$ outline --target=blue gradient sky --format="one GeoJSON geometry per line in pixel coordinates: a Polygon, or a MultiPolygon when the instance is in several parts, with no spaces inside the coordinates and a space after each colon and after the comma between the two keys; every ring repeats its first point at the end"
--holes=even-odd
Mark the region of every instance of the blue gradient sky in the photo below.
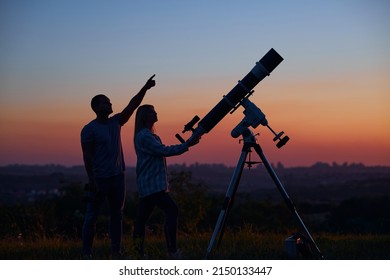
{"type": "MultiPolygon", "coordinates": [[[[159,114],[158,131],[167,145],[177,143],[174,134],[197,113],[201,118],[240,80],[271,47],[277,50],[285,59],[274,72],[257,86],[255,94],[251,99],[266,113],[268,120],[275,130],[285,130],[292,140],[283,150],[277,150],[272,142],[272,136],[264,129],[261,139],[270,155],[270,161],[280,161],[287,165],[308,165],[317,161],[358,162],[390,165],[390,16],[390,2],[384,0],[290,1],[41,1],[0,1],[0,164],[19,163],[57,163],[69,165],[82,163],[79,136],[81,127],[94,117],[89,107],[90,98],[101,91],[110,97],[115,111],[120,111],[140,88],[149,76],[156,74],[157,86],[145,97],[145,102],[154,104],[159,114]]],[[[174,162],[219,162],[234,165],[241,149],[236,140],[230,138],[230,130],[244,117],[240,112],[228,116],[191,151],[185,155],[170,160],[174,162]]],[[[123,142],[127,165],[136,163],[132,145],[133,119],[123,129],[123,142]]]]}

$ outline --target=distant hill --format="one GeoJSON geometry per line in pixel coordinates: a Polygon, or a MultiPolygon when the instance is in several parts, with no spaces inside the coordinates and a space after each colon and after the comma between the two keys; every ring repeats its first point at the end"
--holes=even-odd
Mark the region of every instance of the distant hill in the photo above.
{"type": "MultiPolygon", "coordinates": [[[[337,202],[350,197],[390,195],[390,167],[382,166],[365,166],[361,164],[335,164],[317,163],[309,167],[285,167],[281,164],[277,164],[274,168],[285,189],[294,201],[323,202],[321,201],[337,202]]],[[[67,167],[59,165],[9,165],[0,167],[0,204],[20,203],[53,197],[61,195],[61,189],[71,184],[78,184],[82,186],[87,183],[87,179],[84,167],[80,166],[67,167]]],[[[225,193],[234,171],[234,167],[229,167],[218,164],[194,164],[192,165],[172,165],[167,168],[171,172],[191,172],[193,180],[204,184],[210,193],[225,193]]],[[[260,199],[280,200],[280,195],[265,168],[260,164],[250,169],[245,169],[241,177],[238,194],[249,194],[260,199]]],[[[127,167],[126,174],[128,193],[136,192],[136,176],[134,167],[127,167]]]]}

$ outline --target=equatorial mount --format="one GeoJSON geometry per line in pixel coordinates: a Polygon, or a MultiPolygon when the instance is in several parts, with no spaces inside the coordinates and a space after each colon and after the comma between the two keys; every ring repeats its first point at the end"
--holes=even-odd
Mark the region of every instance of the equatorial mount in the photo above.
{"type": "Polygon", "coordinates": [[[249,127],[257,128],[260,124],[267,127],[274,135],[273,142],[278,141],[276,145],[279,149],[283,146],[290,140],[288,136],[281,137],[284,133],[283,131],[278,133],[275,132],[269,125],[265,115],[254,103],[250,101],[248,97],[245,97],[240,103],[245,109],[243,113],[245,116],[241,122],[232,130],[231,135],[234,139],[244,134],[245,130],[249,127]]]}

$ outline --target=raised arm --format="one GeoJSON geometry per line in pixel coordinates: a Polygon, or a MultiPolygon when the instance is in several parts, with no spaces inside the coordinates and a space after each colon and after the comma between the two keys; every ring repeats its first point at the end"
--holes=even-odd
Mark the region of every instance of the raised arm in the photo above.
{"type": "Polygon", "coordinates": [[[146,91],[155,86],[155,80],[152,79],[155,77],[155,74],[149,78],[146,83],[136,95],[131,99],[129,103],[120,114],[121,121],[120,119],[121,126],[122,125],[124,125],[129,119],[133,113],[138,107],[141,103],[146,93],[146,91]]]}

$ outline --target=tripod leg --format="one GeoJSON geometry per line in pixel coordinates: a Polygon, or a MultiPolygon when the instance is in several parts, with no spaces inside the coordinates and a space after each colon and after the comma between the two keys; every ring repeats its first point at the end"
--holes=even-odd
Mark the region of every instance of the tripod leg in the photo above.
{"type": "Polygon", "coordinates": [[[232,202],[236,193],[241,176],[244,167],[248,152],[248,147],[245,143],[242,152],[238,162],[226,193],[223,205],[219,215],[206,253],[205,260],[209,257],[213,248],[215,240],[219,233],[218,247],[222,239],[224,229],[227,215],[232,205],[232,202]]]}
{"type": "Polygon", "coordinates": [[[279,179],[271,165],[268,161],[263,152],[259,144],[255,144],[254,147],[255,150],[261,159],[263,163],[282,196],[287,205],[289,209],[294,215],[300,225],[306,234],[307,236],[314,246],[317,253],[322,259],[324,257],[323,256],[320,250],[315,242],[306,226],[296,210],[295,206],[287,193],[279,179]]]}

